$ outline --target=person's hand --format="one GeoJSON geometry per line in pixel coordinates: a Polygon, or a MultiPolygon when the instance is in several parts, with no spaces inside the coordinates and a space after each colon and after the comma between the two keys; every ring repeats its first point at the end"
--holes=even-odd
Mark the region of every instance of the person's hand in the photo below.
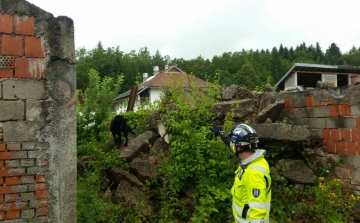
{"type": "Polygon", "coordinates": [[[218,126],[220,127],[215,127],[211,130],[214,132],[215,136],[219,136],[222,131],[223,133],[223,129],[222,126],[218,126]]]}

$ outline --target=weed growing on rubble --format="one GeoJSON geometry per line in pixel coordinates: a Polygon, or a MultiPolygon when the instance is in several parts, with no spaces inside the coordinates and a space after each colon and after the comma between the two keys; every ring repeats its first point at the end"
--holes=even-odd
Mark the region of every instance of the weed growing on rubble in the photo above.
{"type": "Polygon", "coordinates": [[[349,217],[355,205],[360,199],[353,194],[344,190],[342,181],[338,179],[319,177],[315,186],[302,186],[290,184],[284,178],[279,176],[280,177],[273,177],[273,186],[272,190],[273,194],[271,214],[271,218],[280,223],[302,222],[307,223],[317,222],[321,223],[334,222],[344,223],[349,221],[349,217]]]}

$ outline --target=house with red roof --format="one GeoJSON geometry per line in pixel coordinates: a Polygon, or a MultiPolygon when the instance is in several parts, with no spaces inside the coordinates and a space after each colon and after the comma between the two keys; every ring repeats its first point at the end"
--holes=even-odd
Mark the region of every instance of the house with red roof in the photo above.
{"type": "MultiPolygon", "coordinates": [[[[206,87],[209,83],[202,79],[195,77],[184,72],[176,66],[171,65],[167,65],[163,70],[159,71],[159,67],[155,66],[153,70],[153,75],[149,77],[148,73],[143,73],[143,82],[137,86],[137,89],[135,101],[133,108],[135,112],[139,106],[148,106],[155,103],[160,100],[161,95],[163,89],[169,87],[173,83],[177,83],[181,81],[181,86],[185,88],[191,86],[189,85],[194,85],[198,87],[206,87]]],[[[114,100],[113,110],[118,114],[124,112],[128,111],[129,100],[131,93],[131,89],[126,92],[118,95],[114,100]]]]}

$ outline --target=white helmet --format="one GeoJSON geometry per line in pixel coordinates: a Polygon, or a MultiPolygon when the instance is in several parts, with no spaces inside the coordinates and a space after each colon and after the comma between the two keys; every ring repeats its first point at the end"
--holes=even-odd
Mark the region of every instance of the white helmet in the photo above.
{"type": "Polygon", "coordinates": [[[231,142],[237,146],[243,146],[248,145],[255,144],[259,142],[257,134],[255,130],[251,127],[245,124],[238,124],[231,132],[231,142]]]}

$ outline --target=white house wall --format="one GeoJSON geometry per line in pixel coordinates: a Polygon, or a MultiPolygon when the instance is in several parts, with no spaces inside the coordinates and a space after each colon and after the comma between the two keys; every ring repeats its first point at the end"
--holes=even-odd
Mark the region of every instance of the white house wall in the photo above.
{"type": "Polygon", "coordinates": [[[156,102],[154,101],[159,101],[160,99],[160,98],[162,91],[158,88],[150,88],[149,90],[150,98],[150,103],[152,104],[156,102]]]}
{"type": "Polygon", "coordinates": [[[291,73],[285,81],[285,89],[293,87],[296,87],[297,85],[297,73],[295,72],[296,73],[291,73]]]}
{"type": "MultiPolygon", "coordinates": [[[[334,88],[332,87],[337,87],[337,74],[335,73],[322,73],[322,82],[327,83],[329,87],[334,88]]],[[[350,83],[349,81],[348,83],[350,83]]]]}

